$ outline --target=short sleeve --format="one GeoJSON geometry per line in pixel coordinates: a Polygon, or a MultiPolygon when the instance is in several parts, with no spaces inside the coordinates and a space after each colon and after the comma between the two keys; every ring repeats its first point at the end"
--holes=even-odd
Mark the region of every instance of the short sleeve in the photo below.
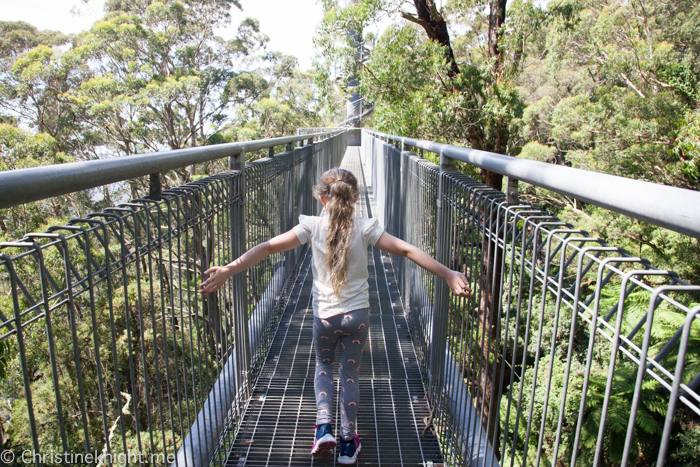
{"type": "Polygon", "coordinates": [[[312,230],[312,218],[308,216],[300,215],[299,218],[299,223],[293,229],[297,237],[302,244],[310,243],[309,242],[311,238],[312,230]]]}
{"type": "Polygon", "coordinates": [[[384,232],[384,230],[379,223],[379,218],[371,218],[366,220],[363,230],[364,237],[368,243],[374,246],[384,232]]]}

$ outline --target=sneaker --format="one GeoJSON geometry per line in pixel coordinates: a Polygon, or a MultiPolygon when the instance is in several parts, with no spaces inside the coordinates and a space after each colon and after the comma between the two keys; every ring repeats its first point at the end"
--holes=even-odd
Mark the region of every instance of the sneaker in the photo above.
{"type": "Polygon", "coordinates": [[[361,450],[361,444],[359,436],[355,432],[353,439],[350,441],[346,441],[341,438],[340,443],[340,454],[338,459],[338,463],[346,465],[349,464],[355,464],[357,460],[357,456],[361,450]]]}
{"type": "Polygon", "coordinates": [[[315,425],[316,431],[315,440],[311,451],[311,455],[322,453],[326,451],[332,450],[335,448],[337,443],[332,431],[330,424],[315,425]]]}

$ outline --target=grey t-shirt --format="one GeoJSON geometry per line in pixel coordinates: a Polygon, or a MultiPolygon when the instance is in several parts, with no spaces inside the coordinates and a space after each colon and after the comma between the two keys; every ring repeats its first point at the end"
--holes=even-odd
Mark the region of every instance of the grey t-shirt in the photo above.
{"type": "Polygon", "coordinates": [[[325,266],[326,241],[328,230],[328,219],[325,215],[320,217],[300,215],[298,224],[293,229],[302,244],[311,243],[312,252],[313,292],[313,306],[314,316],[324,319],[339,314],[358,309],[369,307],[368,263],[367,248],[369,244],[374,246],[384,231],[380,225],[377,218],[367,218],[355,217],[351,242],[348,254],[348,269],[345,283],[341,285],[338,297],[334,293],[329,281],[330,273],[325,266]]]}

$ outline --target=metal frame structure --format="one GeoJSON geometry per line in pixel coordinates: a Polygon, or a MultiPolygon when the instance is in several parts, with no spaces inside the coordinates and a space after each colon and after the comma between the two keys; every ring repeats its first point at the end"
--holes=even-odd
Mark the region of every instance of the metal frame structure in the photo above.
{"type": "MultiPolygon", "coordinates": [[[[347,132],[306,135],[0,173],[0,208],[149,174],[151,182],[149,195],[0,245],[0,366],[11,365],[22,381],[3,380],[4,388],[17,396],[12,415],[13,449],[28,448],[38,454],[23,463],[52,464],[58,451],[98,454],[74,463],[112,465],[150,463],[197,466],[211,462],[224,433],[236,432],[249,401],[253,382],[260,371],[304,253],[301,249],[271,256],[208,297],[197,295],[197,285],[209,265],[226,264],[256,243],[291,228],[299,214],[318,214],[321,205],[311,197],[311,186],[325,169],[339,165],[347,145],[347,132]],[[161,189],[160,172],[219,158],[229,158],[229,170],[179,187],[161,189]],[[244,152],[270,148],[270,157],[246,164],[244,152]]],[[[434,416],[432,420],[445,463],[452,465],[635,464],[643,436],[660,436],[660,450],[643,455],[663,467],[670,451],[675,417],[700,417],[700,339],[700,289],[541,211],[454,171],[454,160],[462,161],[682,232],[699,237],[699,193],[412,139],[364,131],[362,153],[365,178],[377,204],[377,214],[387,231],[420,247],[451,268],[465,271],[475,295],[467,300],[451,296],[445,284],[399,256],[391,259],[434,416]],[[411,152],[431,151],[441,158],[438,166],[411,152]]]]}
{"type": "Polygon", "coordinates": [[[700,326],[700,287],[689,285],[671,271],[663,271],[532,206],[525,205],[454,170],[453,160],[462,161],[682,232],[700,237],[700,193],[424,141],[364,130],[362,148],[366,173],[378,204],[378,216],[387,231],[426,250],[444,264],[467,274],[474,294],[469,300],[451,296],[445,283],[400,257],[393,258],[411,332],[435,412],[434,422],[447,464],[476,466],[507,465],[634,465],[641,454],[663,467],[670,448],[674,417],[680,413],[697,421],[700,414],[700,348],[696,345],[700,326]],[[661,437],[659,452],[640,452],[640,439],[647,435],[661,437]],[[439,166],[419,156],[425,149],[440,157],[439,166]]]}
{"type": "Polygon", "coordinates": [[[3,207],[33,200],[228,156],[230,170],[178,187],[153,190],[158,196],[140,198],[38,233],[29,233],[17,242],[0,243],[0,351],[0,362],[17,366],[23,381],[4,381],[5,387],[23,401],[12,411],[12,449],[27,449],[34,454],[21,462],[38,465],[60,463],[63,453],[84,452],[87,457],[71,460],[90,465],[168,464],[193,466],[206,465],[217,448],[224,429],[235,429],[249,399],[251,387],[270,344],[269,331],[274,328],[299,265],[301,250],[275,255],[236,277],[214,294],[203,296],[196,293],[204,271],[214,264],[227,264],[255,244],[289,229],[299,214],[318,214],[321,205],[311,197],[311,189],[321,172],[340,163],[347,143],[346,131],[281,138],[152,154],[121,159],[0,173],[0,195],[3,207]],[[245,151],[270,148],[270,157],[245,164],[245,151]],[[285,145],[284,152],[274,155],[274,146],[285,145]]]}

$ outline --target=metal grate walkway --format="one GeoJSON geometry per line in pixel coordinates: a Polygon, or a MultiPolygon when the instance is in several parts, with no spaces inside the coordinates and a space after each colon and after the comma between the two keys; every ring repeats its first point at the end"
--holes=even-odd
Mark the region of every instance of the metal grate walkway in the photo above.
{"type": "MultiPolygon", "coordinates": [[[[362,451],[358,457],[358,465],[387,466],[422,466],[443,464],[435,433],[425,427],[424,420],[429,414],[421,378],[391,263],[378,249],[370,247],[369,263],[370,301],[370,337],[364,353],[360,373],[361,398],[357,429],[362,442],[362,451]]],[[[307,253],[283,315],[273,343],[227,461],[228,467],[259,466],[336,466],[337,451],[313,458],[309,455],[314,436],[315,404],[313,385],[315,363],[312,341],[313,314],[311,300],[312,276],[310,268],[310,253],[307,253]]],[[[356,208],[357,216],[372,217],[370,198],[366,192],[358,147],[349,147],[342,165],[357,176],[363,193],[356,208]]],[[[336,367],[335,434],[339,434],[339,389],[336,367]]]]}

